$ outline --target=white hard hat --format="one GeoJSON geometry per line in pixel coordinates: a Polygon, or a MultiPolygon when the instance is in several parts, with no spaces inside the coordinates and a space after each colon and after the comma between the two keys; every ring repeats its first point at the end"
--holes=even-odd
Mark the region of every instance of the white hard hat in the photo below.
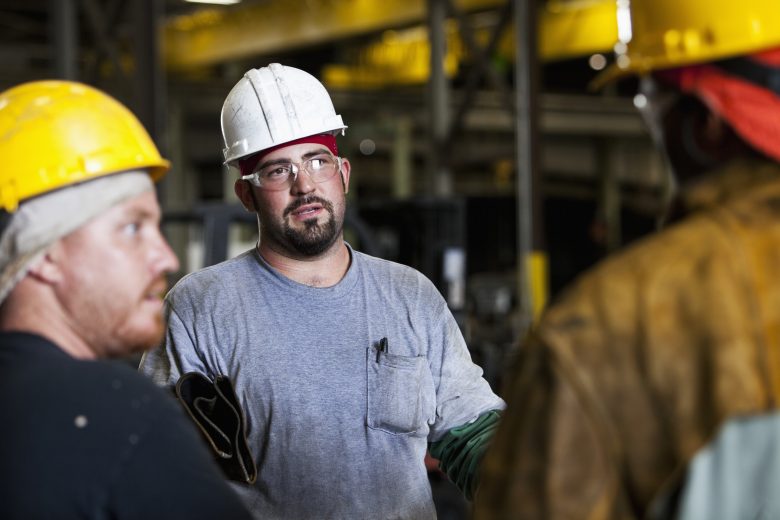
{"type": "Polygon", "coordinates": [[[341,116],[336,113],[328,92],[315,77],[300,69],[273,63],[266,67],[248,70],[229,93],[222,107],[221,118],[222,131],[225,147],[223,151],[226,165],[266,149],[305,137],[320,134],[337,134],[347,128],[343,123],[341,116]]]}

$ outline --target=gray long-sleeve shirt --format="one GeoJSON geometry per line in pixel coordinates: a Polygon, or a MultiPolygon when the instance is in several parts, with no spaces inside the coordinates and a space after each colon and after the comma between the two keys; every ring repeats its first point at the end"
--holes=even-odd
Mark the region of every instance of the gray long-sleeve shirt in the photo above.
{"type": "Polygon", "coordinates": [[[334,287],[314,288],[291,281],[267,265],[255,250],[185,277],[172,290],[167,299],[169,326],[165,346],[146,355],[140,368],[161,384],[173,385],[182,374],[193,370],[213,377],[222,373],[232,380],[247,417],[248,439],[259,469],[256,485],[238,487],[257,518],[382,518],[436,518],[424,462],[428,442],[438,440],[452,428],[462,425],[489,410],[504,408],[504,402],[491,391],[479,367],[473,364],[462,336],[440,293],[427,278],[410,268],[350,250],[352,263],[345,277],[334,287]],[[378,348],[383,337],[387,339],[387,349],[378,348]]]}

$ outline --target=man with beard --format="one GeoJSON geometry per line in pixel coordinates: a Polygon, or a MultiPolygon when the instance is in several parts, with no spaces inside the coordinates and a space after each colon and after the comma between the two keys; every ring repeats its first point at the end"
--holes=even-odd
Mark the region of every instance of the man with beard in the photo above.
{"type": "Polygon", "coordinates": [[[459,328],[435,286],[417,270],[357,252],[343,240],[342,229],[352,165],[338,154],[335,136],[346,128],[321,82],[302,70],[274,64],[247,72],[229,94],[221,111],[226,163],[241,170],[234,189],[246,209],[256,213],[261,234],[257,247],[231,260],[184,277],[167,296],[169,326],[164,347],[145,356],[141,368],[161,384],[172,385],[186,372],[231,378],[247,418],[247,435],[259,469],[255,485],[236,485],[257,518],[415,518],[436,518],[424,460],[428,447],[451,478],[470,496],[476,486],[476,469],[504,405],[482,377],[481,369],[473,364],[459,328]]]}
{"type": "Polygon", "coordinates": [[[249,518],[240,501],[224,481],[204,445],[173,400],[122,362],[100,361],[149,349],[161,340],[164,329],[162,303],[167,273],[178,269],[178,261],[159,231],[160,212],[153,185],[169,168],[136,118],[116,100],[86,85],[61,80],[26,83],[0,94],[0,302],[0,414],[5,419],[0,438],[0,517],[7,519],[57,518],[172,519],[249,518]]]}

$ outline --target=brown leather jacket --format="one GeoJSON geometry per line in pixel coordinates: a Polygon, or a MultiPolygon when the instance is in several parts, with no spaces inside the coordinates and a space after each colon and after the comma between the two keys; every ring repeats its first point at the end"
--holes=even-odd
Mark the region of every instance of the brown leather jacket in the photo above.
{"type": "Polygon", "coordinates": [[[579,279],[545,315],[521,353],[505,396],[509,405],[494,442],[483,462],[481,485],[476,498],[475,518],[586,519],[647,518],[654,499],[675,488],[694,452],[710,441],[725,418],[776,408],[780,399],[780,165],[761,162],[742,163],[731,165],[688,193],[688,205],[695,210],[684,220],[605,261],[579,279]]]}

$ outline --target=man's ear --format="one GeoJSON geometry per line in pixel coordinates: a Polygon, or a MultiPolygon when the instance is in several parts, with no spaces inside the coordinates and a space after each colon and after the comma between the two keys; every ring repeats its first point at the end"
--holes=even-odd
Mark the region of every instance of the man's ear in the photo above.
{"type": "Polygon", "coordinates": [[[52,246],[36,261],[32,264],[28,270],[28,275],[42,282],[54,285],[62,281],[65,275],[60,267],[62,259],[62,253],[61,242],[59,241],[52,246]]]}
{"type": "Polygon", "coordinates": [[[235,181],[234,188],[235,193],[246,210],[253,213],[257,211],[252,191],[252,187],[250,183],[243,180],[239,179],[235,181]]]}
{"type": "Polygon", "coordinates": [[[348,193],[350,175],[351,171],[351,165],[348,159],[342,157],[341,166],[341,176],[345,195],[348,193]]]}
{"type": "Polygon", "coordinates": [[[729,126],[722,117],[710,111],[707,115],[704,124],[704,136],[708,143],[712,143],[716,147],[722,146],[729,131],[729,126]]]}

